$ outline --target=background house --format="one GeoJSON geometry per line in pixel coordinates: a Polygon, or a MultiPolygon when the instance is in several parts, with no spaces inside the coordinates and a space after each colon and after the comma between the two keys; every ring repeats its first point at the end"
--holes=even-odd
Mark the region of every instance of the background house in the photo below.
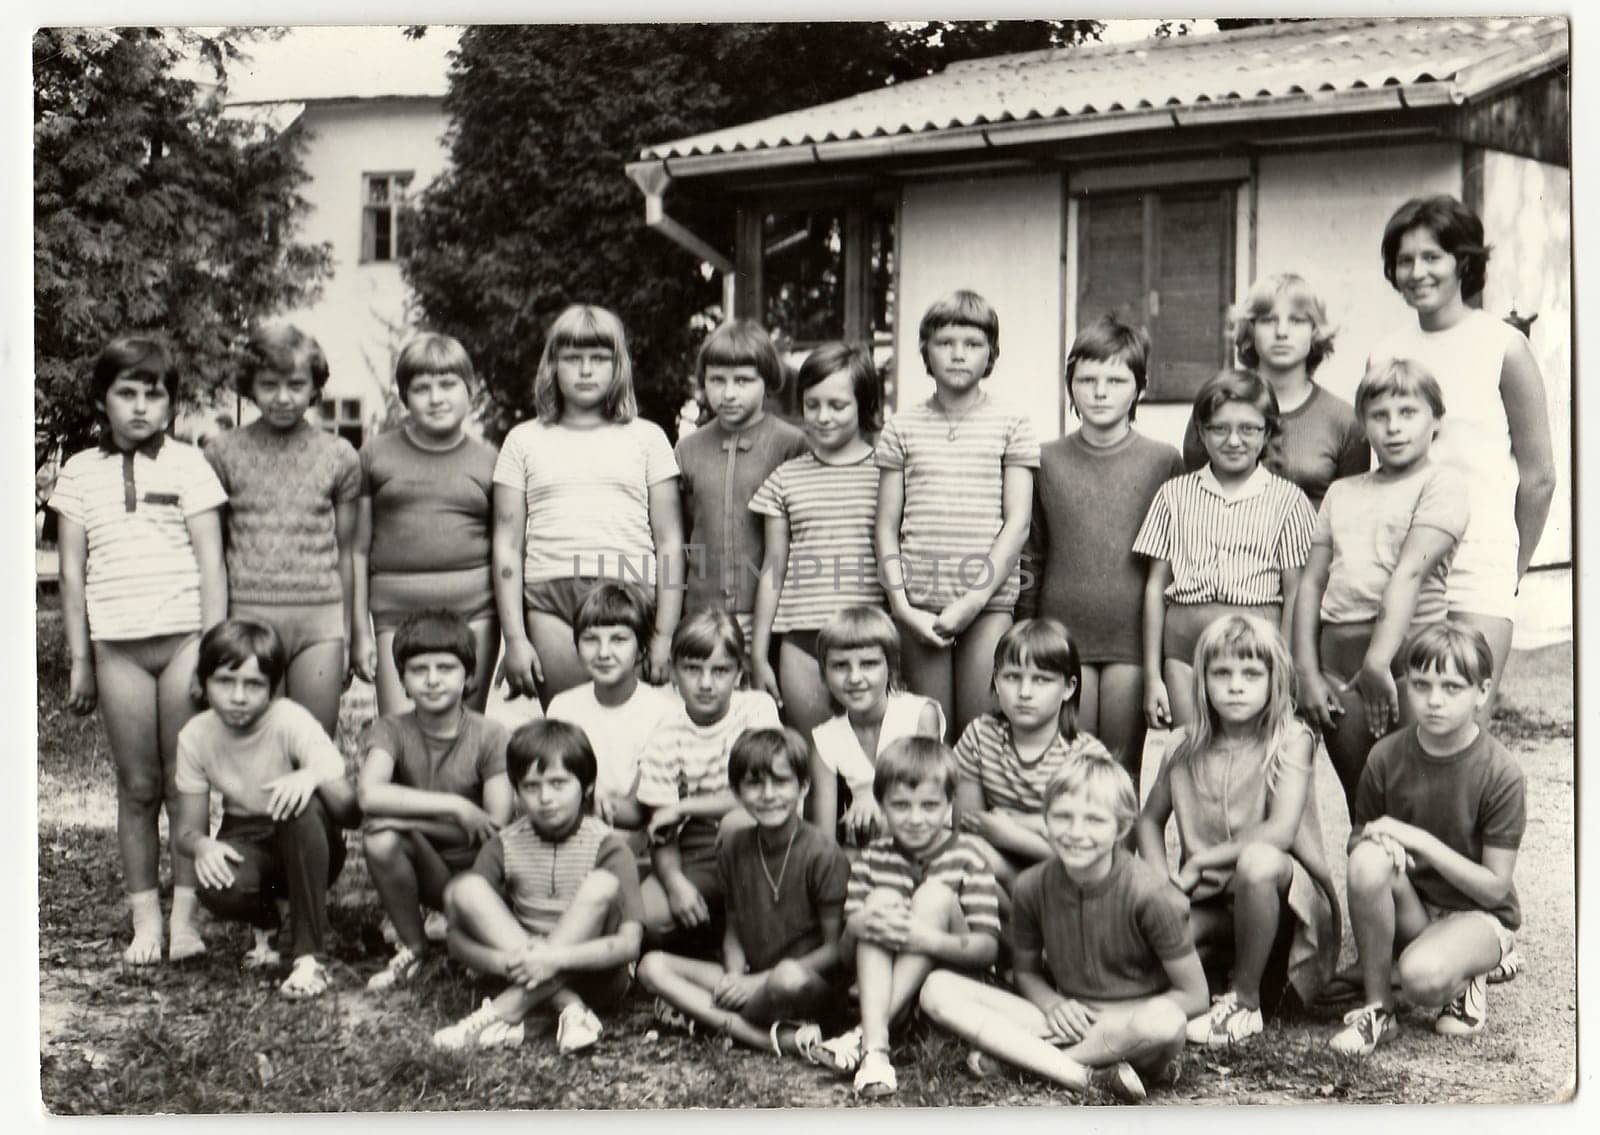
{"type": "Polygon", "coordinates": [[[1066,347],[1079,324],[1111,310],[1151,328],[1156,362],[1140,428],[1177,444],[1197,386],[1230,359],[1229,311],[1259,275],[1299,271],[1327,297],[1340,335],[1317,380],[1350,398],[1371,344],[1415,317],[1383,279],[1378,245],[1386,218],[1407,197],[1440,192],[1459,196],[1483,216],[1495,252],[1482,305],[1495,315],[1537,316],[1529,336],[1548,388],[1560,484],[1518,620],[1519,646],[1571,637],[1571,246],[1567,21],[1548,17],[1313,21],[1217,34],[1001,56],[955,64],[936,76],[646,149],[627,169],[646,195],[646,222],[694,249],[697,238],[673,218],[717,208],[733,213],[733,310],[781,328],[800,342],[836,335],[873,342],[900,403],[932,392],[917,354],[916,323],[928,302],[959,285],[985,293],[1000,311],[1003,337],[993,388],[1027,408],[1045,438],[1073,428],[1061,381],[1066,347]]]}

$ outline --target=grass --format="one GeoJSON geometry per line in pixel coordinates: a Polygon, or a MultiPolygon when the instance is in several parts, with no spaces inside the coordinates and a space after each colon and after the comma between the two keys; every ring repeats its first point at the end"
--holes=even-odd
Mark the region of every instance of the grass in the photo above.
{"type": "MultiPolygon", "coordinates": [[[[660,1029],[641,994],[606,1019],[606,1033],[590,1054],[560,1059],[549,1036],[531,1037],[519,1052],[437,1054],[429,1043],[432,1030],[461,1017],[493,990],[437,959],[416,986],[380,1005],[362,987],[387,956],[378,930],[381,914],[355,845],[333,893],[331,958],[337,992],[316,1002],[296,1005],[277,996],[276,980],[239,971],[238,960],[249,943],[246,928],[211,923],[208,956],[182,965],[132,971],[119,963],[127,929],[112,826],[110,761],[98,722],[64,713],[67,668],[57,612],[47,606],[39,616],[39,778],[43,823],[39,831],[41,1015],[45,1034],[40,1068],[44,1103],[55,1114],[290,1112],[581,1108],[826,1107],[855,1105],[847,1084],[808,1067],[660,1029]]],[[[1420,1017],[1385,1058],[1361,1063],[1332,1055],[1324,1045],[1336,1017],[1324,1015],[1269,1022],[1267,1034],[1247,1048],[1219,1053],[1188,1052],[1181,1084],[1152,1096],[1153,1103],[1422,1102],[1473,1097],[1479,1073],[1498,1066],[1516,1090],[1525,1038],[1486,1036],[1464,1048],[1442,1049],[1420,1017]],[[1454,1067],[1469,1052],[1467,1071],[1454,1067]]],[[[966,1072],[964,1046],[920,1022],[897,1043],[898,1107],[1036,1105],[1079,1103],[1079,1098],[1031,1078],[1006,1072],[980,1081],[966,1072]]],[[[1514,671],[1496,731],[1515,735],[1519,749],[1565,747],[1551,791],[1570,793],[1571,675],[1556,648],[1514,671]]],[[[353,755],[364,709],[350,702],[341,721],[341,745],[353,755]]]]}

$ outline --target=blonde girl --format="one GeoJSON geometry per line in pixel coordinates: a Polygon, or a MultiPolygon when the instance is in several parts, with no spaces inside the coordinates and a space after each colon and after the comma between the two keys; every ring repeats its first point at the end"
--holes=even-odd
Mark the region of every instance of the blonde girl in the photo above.
{"type": "Polygon", "coordinates": [[[1312,794],[1314,735],[1295,715],[1293,663],[1277,627],[1258,616],[1234,614],[1217,619],[1202,633],[1195,655],[1194,695],[1198,713],[1191,728],[1173,733],[1163,766],[1138,819],[1137,838],[1141,855],[1154,866],[1167,866],[1164,832],[1169,816],[1177,818],[1181,864],[1170,872],[1173,883],[1189,897],[1196,941],[1204,955],[1225,956],[1231,942],[1233,978],[1208,1012],[1190,1021],[1189,1042],[1217,1047],[1245,1041],[1263,1030],[1262,1002],[1276,998],[1279,989],[1263,989],[1270,962],[1286,965],[1286,981],[1308,1005],[1331,974],[1339,949],[1337,902],[1325,858],[1319,820],[1312,794]],[[1292,938],[1286,962],[1272,955],[1284,917],[1292,920],[1292,938]]]}
{"type": "Polygon", "coordinates": [[[655,682],[666,679],[671,637],[682,607],[682,524],[677,465],[664,432],[638,415],[624,330],[616,315],[601,307],[574,304],[557,317],[548,332],[532,390],[538,418],[518,425],[507,436],[494,471],[494,587],[505,646],[504,671],[513,696],[540,696],[544,702],[583,681],[586,676],[574,645],[573,622],[584,595],[601,578],[629,580],[655,589],[656,625],[647,651],[646,676],[655,682]]]}

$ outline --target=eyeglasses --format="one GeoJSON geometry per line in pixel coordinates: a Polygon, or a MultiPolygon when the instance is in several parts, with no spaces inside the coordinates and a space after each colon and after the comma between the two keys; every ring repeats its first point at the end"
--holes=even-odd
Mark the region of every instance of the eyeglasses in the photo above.
{"type": "Polygon", "coordinates": [[[1261,439],[1267,430],[1264,426],[1253,424],[1242,424],[1237,426],[1215,425],[1208,425],[1203,427],[1204,434],[1210,439],[1219,443],[1225,442],[1231,434],[1237,434],[1240,439],[1247,442],[1253,442],[1261,439]]]}

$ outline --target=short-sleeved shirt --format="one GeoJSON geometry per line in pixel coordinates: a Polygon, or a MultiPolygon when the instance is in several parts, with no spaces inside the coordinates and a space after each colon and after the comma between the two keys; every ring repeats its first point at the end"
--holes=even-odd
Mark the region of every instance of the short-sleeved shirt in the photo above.
{"type": "MultiPolygon", "coordinates": [[[[987,556],[1003,524],[1003,471],[1009,467],[1037,469],[1041,450],[1029,418],[984,396],[965,411],[949,418],[934,397],[891,416],[878,440],[875,459],[878,469],[900,471],[904,479],[904,500],[900,528],[900,565],[884,565],[885,577],[892,586],[904,579],[908,601],[922,610],[938,610],[994,576],[987,556]]],[[[1020,567],[1014,567],[984,609],[1011,611],[1019,593],[1020,567]]]]}
{"type": "Polygon", "coordinates": [[[422,731],[415,712],[379,717],[371,726],[364,745],[364,756],[378,749],[388,753],[394,760],[393,783],[420,790],[454,794],[482,807],[484,784],[492,777],[506,773],[507,731],[504,726],[464,706],[458,730],[453,739],[434,739],[422,731]]]}
{"type": "Polygon", "coordinates": [[[764,523],[748,509],[752,497],[769,475],[783,463],[808,451],[803,432],[769,412],[754,425],[733,435],[714,420],[678,442],[675,455],[682,469],[688,576],[684,614],[718,603],[736,615],[752,613],[764,548],[764,523]]]}
{"type": "Polygon", "coordinates": [[[125,641],[200,630],[202,623],[199,567],[188,529],[188,519],[225,504],[228,496],[199,449],[163,436],[127,454],[105,445],[77,453],[63,465],[48,503],[52,510],[85,529],[87,553],[85,596],[91,639],[101,641],[125,641]]]}
{"type": "Polygon", "coordinates": [[[1187,899],[1158,871],[1120,848],[1114,852],[1111,870],[1105,878],[1083,886],[1073,880],[1055,856],[1023,871],[1015,882],[1011,921],[1013,947],[1019,952],[1042,952],[1051,981],[1060,993],[1071,998],[1112,1001],[1151,996],[1164,992],[1171,984],[1163,964],[1181,957],[1194,949],[1187,899]]]}
{"type": "Polygon", "coordinates": [[[617,706],[602,706],[595,697],[593,682],[560,692],[551,701],[545,716],[566,721],[583,729],[594,751],[598,766],[597,790],[612,799],[625,799],[633,794],[640,754],[649,742],[662,718],[675,707],[681,707],[682,701],[671,687],[656,687],[640,681],[629,700],[617,706]]]}
{"type": "Polygon", "coordinates": [[[655,580],[655,546],[650,520],[649,489],[679,474],[670,445],[660,427],[641,417],[582,430],[536,420],[516,425],[506,437],[494,469],[493,483],[525,492],[527,508],[524,585],[555,579],[609,578],[650,584],[655,580]]]}
{"type": "Polygon", "coordinates": [[[204,452],[229,495],[226,558],[231,602],[249,604],[316,604],[342,601],[343,589],[338,569],[336,508],[355,501],[361,493],[360,457],[348,441],[302,420],[288,432],[275,429],[264,419],[214,438],[204,452]]]}
{"type": "Polygon", "coordinates": [[[888,694],[874,753],[869,756],[864,750],[846,714],[840,713],[813,728],[812,737],[815,752],[825,766],[835,771],[853,793],[871,795],[878,757],[896,740],[916,735],[923,711],[931,705],[939,721],[935,736],[942,738],[945,728],[943,710],[938,701],[905,691],[894,691],[888,694]]]}
{"type": "Polygon", "coordinates": [[[758,827],[743,828],[727,833],[717,849],[717,869],[727,913],[752,973],[767,971],[780,960],[798,958],[822,945],[821,916],[826,911],[842,912],[850,866],[842,850],[824,838],[812,825],[799,820],[793,844],[784,852],[767,856],[763,872],[758,827]],[[774,896],[769,874],[778,885],[778,896],[774,896]]]}
{"type": "Polygon", "coordinates": [[[962,779],[976,782],[982,790],[986,808],[1036,815],[1043,812],[1045,786],[1057,772],[1079,757],[1093,754],[1109,756],[1103,744],[1090,734],[1080,730],[1071,742],[1058,732],[1044,752],[1032,761],[1023,763],[1015,746],[1011,723],[1000,714],[986,713],[970,722],[954,748],[962,779]]]}
{"type": "Polygon", "coordinates": [[[615,908],[621,922],[643,923],[644,917],[636,857],[624,837],[594,816],[585,816],[568,838],[556,843],[541,836],[525,815],[505,827],[483,847],[471,869],[508,898],[513,914],[530,934],[549,935],[584,881],[595,869],[609,872],[618,879],[619,890],[615,908]]]}
{"type": "Polygon", "coordinates": [[[774,470],[752,497],[748,508],[757,515],[786,519],[789,531],[788,565],[772,627],[774,633],[819,629],[843,608],[858,605],[881,607],[885,603],[873,543],[879,474],[871,454],[849,464],[828,465],[809,453],[789,460],[774,470]]]}
{"type": "MultiPolygon", "coordinates": [[[[637,802],[656,809],[689,798],[713,795],[729,790],[728,761],[732,746],[747,729],[780,727],[779,713],[771,697],[763,691],[735,690],[727,713],[717,721],[704,725],[694,722],[681,702],[661,717],[654,733],[640,755],[637,802]]],[[[716,840],[718,820],[698,817],[690,819],[678,836],[684,850],[709,848],[716,840]]]]}
{"type": "MultiPolygon", "coordinates": [[[[1484,848],[1519,849],[1526,825],[1525,781],[1522,771],[1500,742],[1481,729],[1475,742],[1456,754],[1441,757],[1428,754],[1421,746],[1414,726],[1383,737],[1372,749],[1358,785],[1351,816],[1353,831],[1384,815],[1421,828],[1470,861],[1481,864],[1484,848]]],[[[1483,909],[1444,878],[1435,868],[1418,858],[1409,878],[1419,895],[1432,906],[1450,910],[1483,909]]],[[[1489,912],[1512,931],[1520,927],[1520,906],[1514,885],[1489,912]]]]}
{"type": "Polygon", "coordinates": [[[344,756],[307,709],[286,698],[276,698],[248,731],[240,734],[226,725],[213,710],[206,710],[185,724],[178,737],[175,783],[179,793],[221,792],[226,813],[237,816],[268,816],[270,795],[265,784],[304,768],[316,769],[321,783],[344,776],[344,756]]]}
{"type": "MultiPolygon", "coordinates": [[[[1300,487],[1314,509],[1319,507],[1330,484],[1335,480],[1367,472],[1371,466],[1371,451],[1351,404],[1314,384],[1310,396],[1293,410],[1280,414],[1280,432],[1269,444],[1262,457],[1262,465],[1300,487]]],[[[1187,470],[1198,471],[1208,463],[1208,456],[1192,413],[1183,438],[1183,459],[1187,470]]]]}
{"type": "Polygon", "coordinates": [[[493,446],[466,435],[455,446],[445,451],[424,448],[402,427],[374,436],[361,450],[362,494],[371,498],[372,528],[369,561],[373,574],[400,574],[460,571],[481,567],[491,560],[492,483],[497,454],[493,446]]]}
{"type": "Polygon", "coordinates": [[[1316,517],[1300,488],[1260,466],[1230,497],[1224,493],[1210,468],[1168,480],[1158,491],[1132,548],[1138,554],[1170,562],[1173,578],[1165,593],[1170,604],[1222,603],[1253,606],[1283,601],[1282,573],[1300,568],[1308,557],[1316,517]]]}
{"type": "Polygon", "coordinates": [[[910,901],[916,889],[928,880],[940,883],[956,895],[969,930],[1000,938],[999,886],[983,852],[971,835],[952,835],[924,861],[918,864],[898,848],[891,835],[871,841],[851,867],[844,910],[847,919],[863,906],[870,892],[883,887],[910,901]]]}
{"type": "Polygon", "coordinates": [[[1086,443],[1080,431],[1044,445],[1036,478],[1029,537],[1023,553],[1023,588],[1016,610],[1017,618],[1049,616],[1068,625],[1081,658],[1088,663],[1142,663],[1141,617],[1146,567],[1132,549],[1135,536],[1161,484],[1184,472],[1181,457],[1173,447],[1132,432],[1111,446],[1100,448],[1086,443]]]}
{"type": "MultiPolygon", "coordinates": [[[[1320,611],[1323,622],[1337,624],[1370,622],[1378,617],[1385,591],[1399,561],[1402,548],[1413,526],[1436,528],[1458,542],[1467,527],[1470,505],[1465,485],[1454,471],[1431,463],[1395,477],[1379,471],[1339,480],[1330,486],[1318,515],[1313,544],[1331,548],[1332,560],[1320,611]]],[[[1447,580],[1454,548],[1419,585],[1412,624],[1442,621],[1448,615],[1447,580]]]]}

